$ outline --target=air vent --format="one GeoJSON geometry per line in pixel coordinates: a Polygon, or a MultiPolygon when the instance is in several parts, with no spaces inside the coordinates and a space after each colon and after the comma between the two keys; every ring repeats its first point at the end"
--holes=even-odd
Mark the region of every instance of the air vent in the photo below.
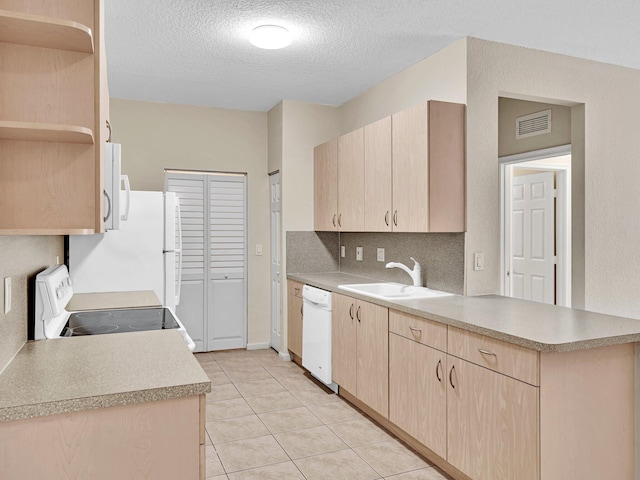
{"type": "Polygon", "coordinates": [[[543,111],[519,117],[516,120],[516,139],[519,139],[551,132],[551,109],[543,111]]]}

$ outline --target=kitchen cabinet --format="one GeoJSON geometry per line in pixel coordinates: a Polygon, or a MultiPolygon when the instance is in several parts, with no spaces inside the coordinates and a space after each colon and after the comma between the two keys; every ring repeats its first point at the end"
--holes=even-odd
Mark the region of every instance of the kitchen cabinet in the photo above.
{"type": "Polygon", "coordinates": [[[0,84],[7,87],[0,90],[0,235],[50,234],[54,235],[102,232],[102,160],[108,100],[103,30],[104,20],[102,0],[63,0],[58,2],[4,2],[0,15],[0,84]]]}
{"type": "Polygon", "coordinates": [[[364,230],[368,232],[392,232],[392,215],[393,211],[392,192],[392,178],[391,115],[364,127],[364,156],[365,160],[364,169],[364,213],[365,221],[364,230]]]}
{"type": "Polygon", "coordinates": [[[364,129],[362,128],[338,137],[338,217],[337,222],[339,231],[363,231],[365,224],[364,215],[365,197],[364,186],[365,182],[364,175],[365,162],[364,141],[364,129]]]}
{"type": "Polygon", "coordinates": [[[337,219],[338,213],[338,143],[337,139],[333,139],[323,144],[319,145],[314,148],[314,229],[317,231],[335,231],[338,227],[337,219]]]}
{"type": "Polygon", "coordinates": [[[287,312],[288,317],[287,340],[287,346],[289,351],[301,359],[302,357],[302,335],[303,313],[303,305],[302,292],[303,284],[299,282],[287,280],[287,312]]]}
{"type": "Polygon", "coordinates": [[[384,417],[388,419],[388,309],[374,304],[334,293],[332,299],[332,377],[333,381],[384,417]]]}
{"type": "Polygon", "coordinates": [[[538,388],[449,355],[447,359],[447,462],[475,480],[517,479],[522,480],[537,480],[539,476],[539,436],[538,415],[539,409],[538,388]]]}
{"type": "Polygon", "coordinates": [[[434,101],[429,101],[392,115],[392,172],[393,212],[392,217],[393,231],[404,232],[463,232],[465,228],[465,105],[434,101]]]}

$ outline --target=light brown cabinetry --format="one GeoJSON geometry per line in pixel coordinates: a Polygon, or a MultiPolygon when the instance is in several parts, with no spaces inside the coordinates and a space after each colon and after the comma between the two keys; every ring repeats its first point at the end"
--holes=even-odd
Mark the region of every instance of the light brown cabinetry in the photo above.
{"type": "Polygon", "coordinates": [[[100,232],[102,228],[102,153],[104,115],[101,111],[106,93],[106,72],[104,56],[102,0],[63,0],[58,2],[3,2],[0,12],[0,84],[6,86],[0,90],[0,234],[71,234],[100,232]]]}
{"type": "Polygon", "coordinates": [[[302,358],[302,335],[303,313],[303,307],[302,292],[303,284],[299,282],[287,280],[287,311],[288,321],[287,336],[288,350],[300,358],[302,358]]]}
{"type": "Polygon", "coordinates": [[[339,231],[364,231],[364,216],[364,185],[365,181],[364,176],[365,159],[364,142],[364,130],[362,128],[338,137],[338,215],[337,222],[339,231]]]}
{"type": "Polygon", "coordinates": [[[332,378],[335,383],[355,396],[384,417],[388,417],[388,309],[380,306],[334,293],[332,299],[332,378]]]}
{"type": "Polygon", "coordinates": [[[364,156],[365,160],[364,171],[365,184],[364,189],[364,209],[365,221],[364,230],[370,232],[387,232],[392,231],[392,176],[391,115],[364,127],[364,156]]]}
{"type": "Polygon", "coordinates": [[[326,231],[337,230],[338,226],[337,220],[338,202],[338,143],[337,139],[333,139],[314,148],[314,229],[317,231],[326,231]]]}
{"type": "Polygon", "coordinates": [[[392,150],[393,230],[401,232],[461,232],[465,230],[465,105],[434,101],[429,101],[392,115],[392,150]]]}

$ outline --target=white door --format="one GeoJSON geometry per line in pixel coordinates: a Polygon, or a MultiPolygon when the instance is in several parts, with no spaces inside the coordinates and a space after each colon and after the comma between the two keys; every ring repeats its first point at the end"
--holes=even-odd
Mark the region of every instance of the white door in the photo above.
{"type": "Polygon", "coordinates": [[[270,194],[271,216],[271,265],[270,269],[271,281],[271,327],[270,344],[276,351],[280,352],[281,330],[281,282],[280,278],[281,264],[281,247],[280,243],[281,233],[281,223],[280,172],[270,175],[270,194]]]}
{"type": "Polygon", "coordinates": [[[175,311],[196,344],[196,351],[206,351],[246,347],[246,176],[242,174],[221,174],[174,172],[166,173],[166,189],[177,194],[181,204],[182,250],[182,273],[181,300],[175,311]]]}
{"type": "Polygon", "coordinates": [[[554,210],[554,172],[547,172],[537,174],[514,176],[512,180],[510,200],[511,206],[510,211],[511,244],[509,293],[512,297],[552,304],[555,304],[555,259],[554,246],[555,236],[554,227],[555,223],[554,210]]]}

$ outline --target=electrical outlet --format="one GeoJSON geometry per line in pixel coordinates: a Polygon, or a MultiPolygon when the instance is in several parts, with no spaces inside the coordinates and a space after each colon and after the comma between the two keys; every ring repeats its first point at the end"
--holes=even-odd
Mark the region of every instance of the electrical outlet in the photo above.
{"type": "Polygon", "coordinates": [[[263,252],[262,244],[256,244],[256,256],[262,256],[263,252]]]}
{"type": "Polygon", "coordinates": [[[356,247],[356,261],[363,261],[363,247],[359,246],[361,247],[356,247]]]}
{"type": "Polygon", "coordinates": [[[380,262],[384,262],[385,260],[385,249],[383,248],[377,248],[377,261],[380,262]]]}
{"type": "Polygon", "coordinates": [[[346,249],[344,245],[342,246],[341,247],[341,257],[344,258],[346,257],[346,249]]]}
{"type": "Polygon", "coordinates": [[[11,288],[12,286],[11,277],[6,277],[4,280],[4,313],[7,314],[11,311],[11,288]]]}

